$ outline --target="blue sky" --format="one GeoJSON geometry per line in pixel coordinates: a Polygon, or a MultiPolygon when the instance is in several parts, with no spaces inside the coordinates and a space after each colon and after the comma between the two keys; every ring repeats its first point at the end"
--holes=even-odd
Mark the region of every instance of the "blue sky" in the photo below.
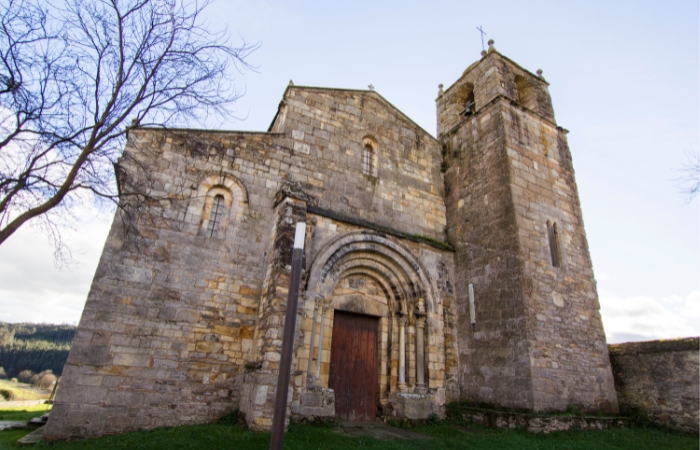
{"type": "MultiPolygon", "coordinates": [[[[221,125],[226,129],[266,130],[290,78],[295,84],[364,89],[371,83],[378,92],[431,133],[435,134],[435,99],[440,82],[449,87],[480,54],[481,42],[476,26],[482,26],[499,51],[533,72],[541,68],[548,81],[558,124],[567,129],[601,301],[603,318],[609,342],[700,335],[700,212],[697,200],[685,204],[674,181],[688,153],[700,150],[698,1],[431,1],[359,1],[347,2],[218,0],[206,14],[213,28],[227,26],[235,41],[242,35],[249,42],[261,41],[261,47],[248,60],[259,68],[240,75],[236,82],[246,95],[236,104],[236,113],[245,120],[221,125]]],[[[111,218],[86,210],[79,232],[72,232],[70,241],[74,256],[71,269],[55,270],[50,246],[35,230],[23,230],[0,248],[0,321],[77,322],[111,218]]]]}

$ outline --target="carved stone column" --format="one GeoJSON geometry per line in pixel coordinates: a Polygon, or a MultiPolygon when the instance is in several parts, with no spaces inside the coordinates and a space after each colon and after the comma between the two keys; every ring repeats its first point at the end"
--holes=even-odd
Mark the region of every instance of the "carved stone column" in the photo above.
{"type": "Polygon", "coordinates": [[[316,384],[314,377],[313,370],[313,355],[315,346],[315,342],[317,321],[318,312],[321,306],[320,299],[316,298],[315,302],[311,334],[311,335],[308,364],[307,368],[307,372],[306,385],[311,386],[316,384]]]}
{"type": "Polygon", "coordinates": [[[405,335],[407,320],[407,315],[398,315],[399,329],[399,359],[398,388],[400,392],[407,392],[406,377],[406,342],[405,335]]]}
{"type": "Polygon", "coordinates": [[[322,355],[323,345],[324,323],[326,313],[330,308],[327,306],[323,306],[323,300],[319,308],[321,313],[321,317],[318,348],[317,359],[316,375],[315,373],[316,380],[319,386],[321,386],[321,381],[320,374],[322,355]]]}
{"type": "Polygon", "coordinates": [[[417,315],[416,320],[416,393],[423,394],[427,392],[425,381],[425,376],[424,372],[425,362],[424,339],[424,333],[426,321],[425,315],[417,315]]]}

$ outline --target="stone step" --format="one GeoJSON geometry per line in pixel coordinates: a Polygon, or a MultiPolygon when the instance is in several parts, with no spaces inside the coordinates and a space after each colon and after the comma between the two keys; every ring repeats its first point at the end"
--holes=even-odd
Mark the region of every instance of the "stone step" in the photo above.
{"type": "Polygon", "coordinates": [[[20,446],[30,446],[35,444],[42,440],[44,431],[46,426],[41,426],[31,433],[20,439],[16,442],[20,446]]]}

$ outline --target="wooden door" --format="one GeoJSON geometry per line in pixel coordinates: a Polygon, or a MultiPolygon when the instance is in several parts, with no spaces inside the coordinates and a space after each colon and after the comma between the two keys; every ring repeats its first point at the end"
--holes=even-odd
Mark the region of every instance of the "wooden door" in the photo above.
{"type": "Polygon", "coordinates": [[[374,317],[343,312],[335,310],[334,315],[331,349],[331,358],[329,374],[329,387],[335,390],[336,416],[341,419],[351,421],[374,421],[376,416],[378,376],[378,318],[374,317]]]}

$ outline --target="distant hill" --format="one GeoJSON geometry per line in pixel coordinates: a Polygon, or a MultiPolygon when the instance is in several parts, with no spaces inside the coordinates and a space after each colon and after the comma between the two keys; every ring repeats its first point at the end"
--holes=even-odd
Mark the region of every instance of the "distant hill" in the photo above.
{"type": "Polygon", "coordinates": [[[18,376],[21,371],[28,370],[37,373],[47,370],[51,370],[58,376],[62,373],[63,367],[67,359],[70,347],[77,327],[69,325],[20,323],[15,324],[0,322],[0,367],[4,369],[7,378],[13,378],[18,376]]]}

